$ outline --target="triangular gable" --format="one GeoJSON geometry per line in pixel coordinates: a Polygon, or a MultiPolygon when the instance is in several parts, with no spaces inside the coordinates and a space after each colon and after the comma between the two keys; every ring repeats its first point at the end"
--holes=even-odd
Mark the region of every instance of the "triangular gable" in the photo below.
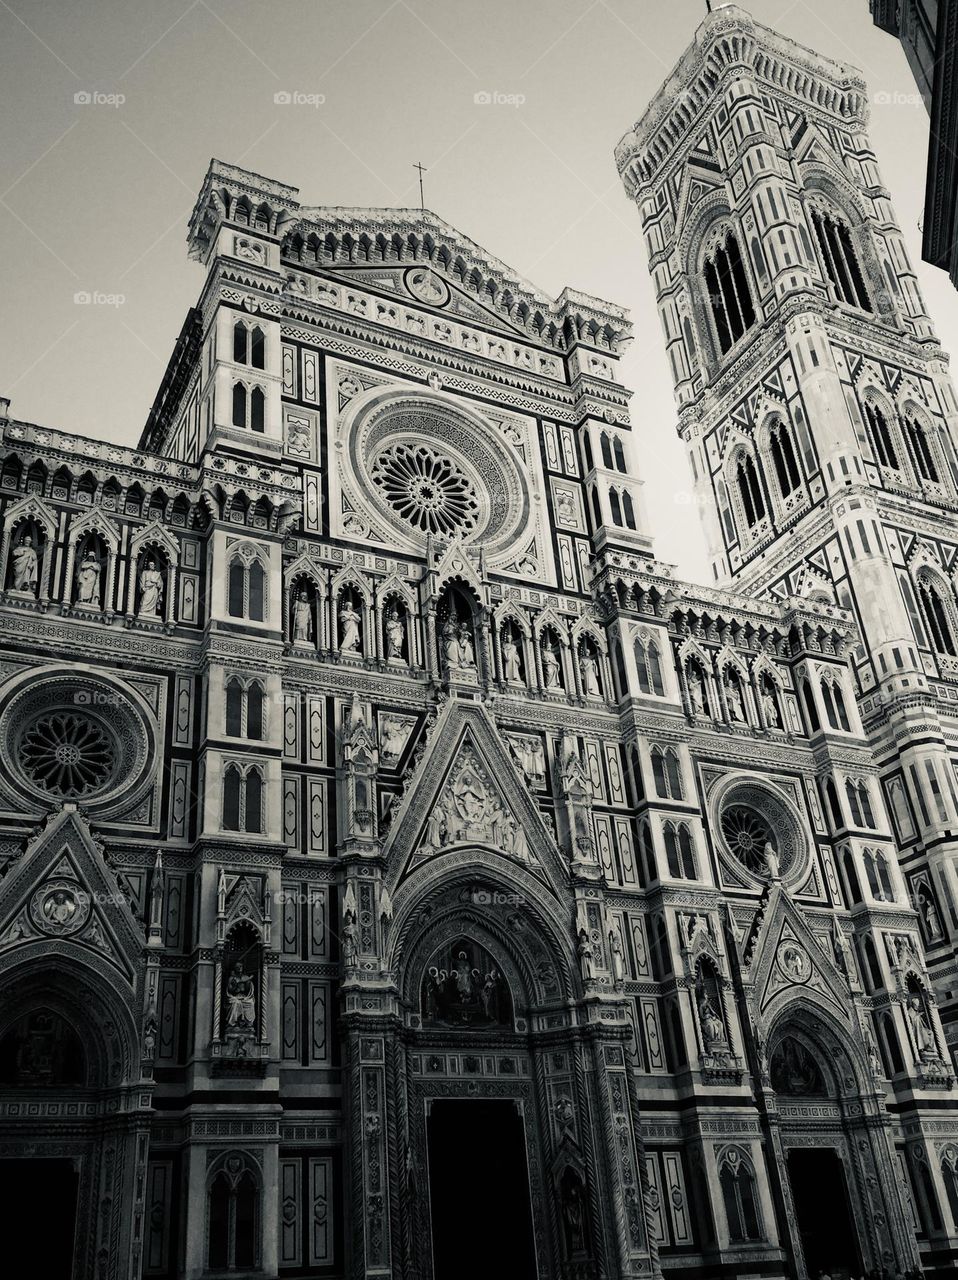
{"type": "Polygon", "coordinates": [[[568,879],[568,870],[508,746],[486,710],[476,704],[452,700],[447,703],[428,738],[425,752],[395,816],[383,852],[388,865],[387,881],[392,890],[414,866],[464,847],[482,847],[518,864],[554,889],[568,879]]]}
{"type": "Polygon", "coordinates": [[[751,988],[754,1012],[767,1024],[778,1010],[774,1007],[788,1002],[789,998],[800,996],[822,1003],[847,1024],[850,999],[847,978],[839,970],[833,957],[826,952],[778,880],[771,884],[765,906],[754,939],[750,941],[747,981],[751,988]]]}
{"type": "Polygon", "coordinates": [[[45,826],[13,864],[0,885],[0,955],[12,947],[32,941],[65,942],[91,950],[113,967],[131,989],[135,988],[137,967],[145,939],[126,899],[105,860],[103,851],[75,806],[66,806],[47,821],[45,826]]]}
{"type": "Polygon", "coordinates": [[[395,298],[411,309],[421,309],[424,305],[434,312],[438,323],[440,315],[446,315],[460,322],[465,321],[527,344],[537,340],[524,326],[510,324],[500,312],[484,306],[473,296],[467,293],[448,272],[436,268],[434,275],[437,285],[435,299],[417,296],[406,286],[406,274],[413,268],[422,268],[423,263],[409,263],[394,270],[377,267],[346,266],[329,269],[325,272],[329,279],[348,288],[367,290],[395,298]]]}

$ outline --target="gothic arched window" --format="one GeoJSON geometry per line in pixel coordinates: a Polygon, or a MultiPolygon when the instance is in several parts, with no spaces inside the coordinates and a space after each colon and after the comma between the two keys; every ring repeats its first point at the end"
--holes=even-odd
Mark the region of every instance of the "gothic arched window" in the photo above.
{"type": "Polygon", "coordinates": [[[765,504],[754,460],[749,455],[743,455],[739,458],[736,470],[736,476],[743,510],[747,526],[752,529],[765,517],[765,504]]]}
{"type": "Polygon", "coordinates": [[[927,574],[921,574],[918,579],[918,597],[927,629],[932,641],[933,646],[938,653],[950,656],[956,656],[956,648],[950,613],[939,589],[927,574]]]}
{"type": "Polygon", "coordinates": [[[660,798],[683,799],[683,790],[679,762],[675,750],[670,747],[664,750],[655,745],[650,752],[656,793],[660,798]]]}
{"type": "Polygon", "coordinates": [[[730,231],[707,257],[704,264],[705,284],[721,353],[725,354],[755,322],[755,312],[744,266],[735,235],[730,231]]]}
{"type": "Polygon", "coordinates": [[[622,528],[623,522],[621,506],[618,491],[610,487],[609,494],[609,501],[613,524],[622,528]]]}
{"type": "Polygon", "coordinates": [[[254,1270],[259,1263],[260,1205],[260,1184],[256,1171],[246,1156],[239,1153],[231,1153],[221,1159],[208,1184],[208,1267],[210,1271],[254,1270]]]}
{"type": "Polygon", "coordinates": [[[922,480],[938,484],[940,479],[928,438],[928,434],[920,422],[915,417],[906,417],[904,421],[905,431],[911,455],[915,465],[917,473],[922,480]]]}
{"type": "Polygon", "coordinates": [[[244,769],[235,763],[230,763],[224,772],[222,825],[224,830],[259,834],[263,833],[263,777],[258,767],[252,766],[244,769]]]}
{"type": "Polygon", "coordinates": [[[613,469],[613,459],[611,443],[608,434],[603,432],[600,439],[602,459],[602,465],[607,469],[613,469]]]}
{"type": "Polygon", "coordinates": [[[784,498],[789,496],[800,484],[800,475],[790,431],[783,423],[777,421],[770,431],[770,450],[781,495],[784,498]]]}
{"type": "Polygon", "coordinates": [[[262,564],[254,557],[247,560],[239,556],[234,556],[230,563],[228,574],[227,607],[229,616],[235,618],[246,618],[252,621],[264,621],[266,600],[266,575],[262,564]]]}
{"type": "Polygon", "coordinates": [[[901,469],[892,434],[886,415],[879,405],[868,399],[864,404],[864,414],[875,457],[881,466],[897,471],[901,469]]]}
{"type": "Polygon", "coordinates": [[[627,491],[623,491],[622,497],[623,509],[626,527],[632,530],[636,530],[636,522],[632,497],[627,491]]]}
{"type": "Polygon", "coordinates": [[[868,312],[873,310],[850,231],[846,223],[835,215],[812,207],[811,216],[819,246],[826,276],[830,280],[839,301],[868,312]]]}
{"type": "Polygon", "coordinates": [[[652,639],[645,641],[637,639],[634,644],[634,652],[640,692],[664,697],[664,686],[658,647],[652,639]]]}
{"type": "Polygon", "coordinates": [[[729,1232],[730,1242],[735,1243],[759,1240],[761,1235],[756,1197],[755,1180],[751,1169],[738,1151],[733,1149],[723,1161],[720,1172],[720,1180],[729,1232]]]}

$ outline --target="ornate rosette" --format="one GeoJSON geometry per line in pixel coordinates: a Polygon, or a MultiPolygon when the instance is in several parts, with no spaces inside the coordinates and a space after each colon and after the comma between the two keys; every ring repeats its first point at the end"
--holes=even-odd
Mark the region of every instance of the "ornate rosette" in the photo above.
{"type": "Polygon", "coordinates": [[[129,802],[141,794],[151,782],[157,760],[157,738],[152,718],[135,694],[98,673],[48,670],[32,672],[0,694],[0,780],[8,793],[46,807],[73,800],[102,813],[120,801],[129,802]]]}
{"type": "Polygon", "coordinates": [[[491,558],[530,537],[533,515],[527,472],[517,450],[498,429],[477,414],[428,391],[379,390],[358,398],[343,424],[344,473],[352,497],[365,506],[367,516],[374,524],[387,526],[411,547],[421,551],[427,537],[459,538],[468,544],[480,544],[491,558]]]}
{"type": "Polygon", "coordinates": [[[713,822],[721,836],[718,846],[722,859],[739,880],[750,884],[766,881],[771,871],[767,854],[772,853],[774,869],[786,880],[793,880],[804,872],[808,858],[808,845],[799,816],[777,788],[744,777],[730,778],[712,798],[713,822]]]}
{"type": "Polygon", "coordinates": [[[87,922],[91,909],[90,895],[72,880],[57,879],[45,883],[35,891],[30,901],[29,910],[31,921],[41,933],[54,937],[66,936],[77,933],[87,922]]]}

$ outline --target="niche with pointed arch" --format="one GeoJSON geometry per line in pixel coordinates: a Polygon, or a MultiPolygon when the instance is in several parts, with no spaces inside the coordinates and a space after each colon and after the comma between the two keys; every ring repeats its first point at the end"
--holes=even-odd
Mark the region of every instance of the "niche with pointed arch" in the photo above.
{"type": "Polygon", "coordinates": [[[421,985],[422,1026],[449,1029],[511,1029],[513,1025],[513,1004],[510,990],[498,961],[486,948],[464,934],[439,948],[432,956],[426,966],[421,985]]]}

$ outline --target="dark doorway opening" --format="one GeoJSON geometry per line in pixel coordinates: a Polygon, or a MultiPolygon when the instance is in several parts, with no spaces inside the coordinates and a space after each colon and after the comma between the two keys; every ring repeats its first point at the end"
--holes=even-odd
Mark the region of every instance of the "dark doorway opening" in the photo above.
{"type": "Polygon", "coordinates": [[[837,1280],[861,1274],[861,1263],[856,1234],[852,1220],[844,1171],[837,1152],[829,1148],[795,1149],[788,1152],[788,1169],[793,1198],[808,1275],[816,1278],[822,1271],[837,1280]]]}
{"type": "Polygon", "coordinates": [[[70,1159],[0,1159],[0,1237],[2,1248],[4,1275],[43,1276],[45,1280],[71,1280],[73,1272],[78,1176],[70,1159]]]}
{"type": "Polygon", "coordinates": [[[512,1102],[479,1100],[441,1100],[433,1102],[428,1117],[429,1178],[433,1244],[434,1280],[488,1280],[497,1276],[514,1280],[537,1280],[523,1121],[517,1108],[512,1102]]]}

